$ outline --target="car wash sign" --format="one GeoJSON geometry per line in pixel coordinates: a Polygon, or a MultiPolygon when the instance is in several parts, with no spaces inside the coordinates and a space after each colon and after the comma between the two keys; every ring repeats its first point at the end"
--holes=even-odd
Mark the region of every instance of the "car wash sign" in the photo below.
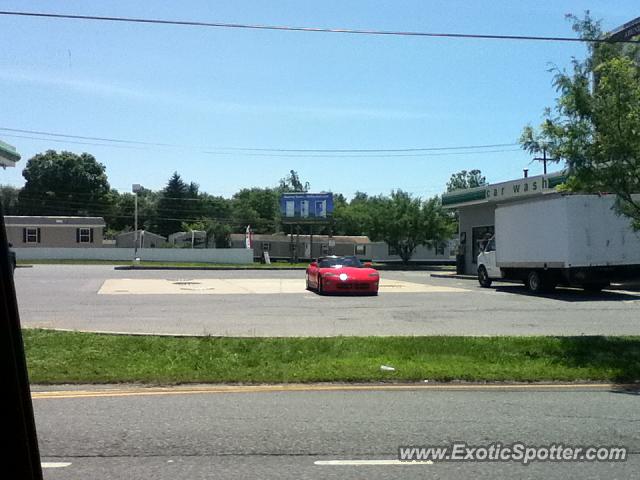
{"type": "Polygon", "coordinates": [[[328,221],[333,213],[333,193],[283,193],[280,198],[280,213],[284,221],[295,222],[301,221],[303,222],[328,221]]]}
{"type": "Polygon", "coordinates": [[[563,182],[566,178],[561,174],[546,175],[523,178],[518,180],[505,182],[489,185],[485,190],[487,200],[497,202],[519,198],[556,192],[555,187],[563,182]]]}

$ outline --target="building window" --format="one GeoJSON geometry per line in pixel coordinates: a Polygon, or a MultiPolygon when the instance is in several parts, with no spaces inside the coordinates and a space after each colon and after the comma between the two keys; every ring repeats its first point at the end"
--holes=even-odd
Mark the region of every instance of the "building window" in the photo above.
{"type": "Polygon", "coordinates": [[[24,243],[32,243],[30,244],[40,243],[40,229],[38,228],[34,228],[28,227],[23,230],[23,237],[24,243]]]}
{"type": "Polygon", "coordinates": [[[366,253],[366,245],[362,245],[358,244],[355,247],[355,254],[358,255],[365,255],[366,253]]]}
{"type": "Polygon", "coordinates": [[[271,246],[270,242],[262,242],[262,251],[265,252],[270,252],[271,250],[271,246]]]}
{"type": "Polygon", "coordinates": [[[388,245],[388,256],[397,256],[398,254],[397,249],[394,247],[390,245],[388,245]]]}
{"type": "Polygon", "coordinates": [[[477,257],[480,252],[481,248],[495,233],[495,229],[493,225],[489,226],[473,227],[472,230],[472,263],[475,264],[477,263],[477,257]]]}
{"type": "Polygon", "coordinates": [[[323,256],[328,255],[329,249],[328,244],[321,244],[321,253],[323,256]]]}
{"type": "Polygon", "coordinates": [[[93,232],[91,228],[78,228],[76,233],[77,233],[76,237],[77,243],[92,243],[93,241],[93,232]]]}
{"type": "Polygon", "coordinates": [[[436,245],[435,251],[436,255],[440,255],[444,256],[444,254],[446,243],[444,242],[438,242],[436,245]]]}

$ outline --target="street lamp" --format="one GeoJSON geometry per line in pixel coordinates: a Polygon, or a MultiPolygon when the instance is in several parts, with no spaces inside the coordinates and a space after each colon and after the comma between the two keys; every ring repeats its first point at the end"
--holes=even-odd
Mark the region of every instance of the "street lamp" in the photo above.
{"type": "Polygon", "coordinates": [[[132,191],[134,194],[134,254],[134,262],[138,258],[137,254],[138,244],[138,192],[142,191],[143,187],[139,184],[132,184],[132,191]]]}

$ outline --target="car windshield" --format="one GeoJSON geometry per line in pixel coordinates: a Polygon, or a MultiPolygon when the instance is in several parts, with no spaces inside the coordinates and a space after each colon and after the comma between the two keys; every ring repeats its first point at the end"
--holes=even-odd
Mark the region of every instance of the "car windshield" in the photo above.
{"type": "Polygon", "coordinates": [[[319,268],[336,268],[345,266],[358,268],[362,267],[362,263],[360,261],[357,257],[349,256],[345,256],[343,257],[333,257],[320,259],[319,264],[319,268]]]}

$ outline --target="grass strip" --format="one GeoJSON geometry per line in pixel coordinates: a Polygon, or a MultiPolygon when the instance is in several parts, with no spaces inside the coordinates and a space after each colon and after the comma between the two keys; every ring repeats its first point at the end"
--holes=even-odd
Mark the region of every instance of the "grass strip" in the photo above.
{"type": "Polygon", "coordinates": [[[156,384],[240,382],[257,383],[418,381],[426,379],[434,381],[591,381],[628,382],[640,379],[640,337],[342,337],[320,338],[262,338],[176,337],[116,335],[25,329],[23,333],[31,382],[47,384],[66,383],[106,383],[135,382],[156,384]],[[392,372],[380,371],[380,365],[392,365],[396,370],[392,372]]]}

